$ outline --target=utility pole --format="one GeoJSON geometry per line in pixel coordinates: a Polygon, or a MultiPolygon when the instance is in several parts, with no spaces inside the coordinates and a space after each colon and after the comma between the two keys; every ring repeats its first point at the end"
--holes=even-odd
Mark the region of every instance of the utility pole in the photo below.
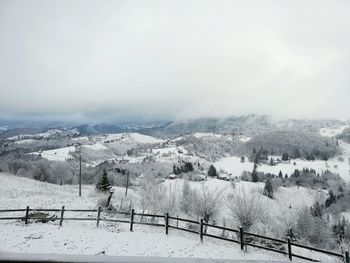
{"type": "Polygon", "coordinates": [[[82,161],[81,156],[80,154],[79,163],[79,196],[81,196],[81,188],[82,178],[81,169],[82,161]]]}
{"type": "Polygon", "coordinates": [[[129,183],[129,170],[126,172],[127,176],[126,188],[125,197],[127,196],[127,195],[129,183]]]}

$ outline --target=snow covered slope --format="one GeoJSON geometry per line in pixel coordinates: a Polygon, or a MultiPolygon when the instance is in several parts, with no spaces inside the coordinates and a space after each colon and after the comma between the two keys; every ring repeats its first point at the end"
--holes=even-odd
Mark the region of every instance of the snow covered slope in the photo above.
{"type": "Polygon", "coordinates": [[[321,128],[319,132],[321,136],[329,137],[333,137],[342,133],[344,130],[345,129],[349,127],[349,125],[343,125],[341,126],[331,127],[327,127],[321,128]]]}
{"type": "Polygon", "coordinates": [[[72,152],[76,152],[74,151],[76,150],[74,146],[69,146],[71,147],[66,147],[50,150],[39,152],[31,153],[37,155],[41,155],[41,157],[47,159],[51,161],[66,161],[73,158],[71,155],[72,152]]]}
{"type": "Polygon", "coordinates": [[[198,236],[177,231],[170,230],[169,235],[165,235],[163,228],[151,227],[135,226],[134,232],[129,232],[129,225],[125,224],[108,224],[102,223],[100,228],[96,228],[95,222],[88,223],[80,222],[66,222],[63,223],[63,227],[49,223],[45,224],[32,224],[27,226],[10,223],[1,222],[0,233],[0,241],[2,245],[2,249],[8,252],[35,253],[41,253],[45,251],[56,254],[71,254],[94,255],[101,253],[104,255],[135,256],[174,257],[234,259],[243,259],[250,260],[254,259],[267,260],[281,260],[285,261],[286,257],[277,254],[251,248],[249,248],[249,253],[241,252],[239,246],[228,243],[206,239],[202,244],[198,236]]]}
{"type": "MultiPolygon", "coordinates": [[[[280,187],[274,194],[274,199],[267,198],[266,196],[261,196],[261,203],[265,208],[265,212],[269,214],[268,216],[278,221],[280,216],[288,214],[293,215],[305,206],[312,206],[317,201],[324,202],[327,196],[326,191],[321,191],[321,192],[302,187],[280,187]]],[[[191,188],[200,191],[202,190],[203,185],[212,191],[216,191],[222,194],[222,198],[225,198],[229,194],[233,193],[238,190],[241,189],[246,192],[257,190],[258,191],[263,189],[265,183],[255,183],[242,181],[236,182],[233,189],[231,182],[210,178],[205,182],[189,182],[191,188]]],[[[173,191],[179,195],[181,194],[184,181],[185,180],[180,179],[176,180],[166,180],[164,183],[167,187],[169,191],[173,191]]],[[[229,217],[230,212],[226,206],[224,206],[220,216],[225,217],[229,217]]]]}
{"type": "MultiPolygon", "coordinates": [[[[84,254],[88,255],[97,254],[103,251],[107,255],[142,256],[185,257],[208,258],[243,259],[286,260],[286,258],[275,253],[271,253],[249,247],[249,253],[240,252],[240,246],[205,238],[204,243],[199,242],[199,236],[181,232],[171,229],[169,235],[165,235],[163,227],[134,226],[134,232],[129,232],[129,224],[119,224],[102,222],[100,228],[96,228],[96,222],[78,222],[64,221],[63,226],[59,228],[58,223],[34,223],[27,225],[13,221],[0,221],[0,237],[1,249],[7,252],[22,252],[39,253],[46,251],[61,254],[84,254]]],[[[82,197],[78,197],[78,188],[74,185],[59,186],[0,173],[0,209],[9,208],[23,208],[28,205],[34,208],[59,208],[64,204],[67,209],[72,208],[91,209],[96,207],[96,200],[102,196],[96,193],[93,186],[83,186],[82,197]]],[[[113,197],[112,203],[119,202],[123,195],[123,189],[116,187],[116,193],[113,197]]],[[[129,194],[132,199],[136,200],[135,193],[131,190],[129,194]]],[[[86,213],[82,216],[87,217],[86,213]]]]}
{"type": "MultiPolygon", "coordinates": [[[[342,177],[345,182],[350,182],[350,145],[342,141],[338,141],[343,152],[342,155],[333,158],[327,161],[318,160],[312,161],[297,159],[286,162],[279,163],[275,165],[262,164],[258,166],[257,170],[262,172],[275,174],[276,176],[281,170],[283,174],[287,174],[289,175],[293,173],[295,169],[311,168],[320,173],[323,171],[329,170],[332,172],[337,173],[342,177]]],[[[235,156],[221,159],[215,163],[216,167],[225,171],[226,172],[238,177],[242,174],[243,171],[247,171],[251,172],[253,170],[254,164],[248,161],[248,158],[244,158],[247,160],[243,163],[241,162],[240,157],[236,157],[235,156]]]]}

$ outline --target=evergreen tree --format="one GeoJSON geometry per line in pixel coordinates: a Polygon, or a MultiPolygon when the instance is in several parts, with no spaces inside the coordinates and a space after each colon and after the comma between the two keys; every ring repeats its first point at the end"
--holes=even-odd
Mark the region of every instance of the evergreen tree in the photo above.
{"type": "Polygon", "coordinates": [[[266,181],[264,189],[263,194],[272,199],[273,197],[273,188],[272,183],[270,179],[266,179],[268,180],[266,181]]]}
{"type": "Polygon", "coordinates": [[[245,162],[245,157],[243,156],[242,155],[240,160],[242,164],[243,163],[245,162]]]}
{"type": "Polygon", "coordinates": [[[344,220],[343,222],[339,222],[332,225],[332,230],[333,236],[338,244],[341,244],[344,239],[345,235],[345,231],[346,221],[344,225],[344,220]]]}
{"type": "Polygon", "coordinates": [[[173,174],[177,174],[177,170],[175,164],[173,166],[173,174]]]}
{"type": "Polygon", "coordinates": [[[329,196],[326,200],[325,203],[325,207],[329,207],[331,204],[336,202],[336,197],[334,195],[332,190],[329,191],[329,196]]]}
{"type": "Polygon", "coordinates": [[[278,178],[283,178],[283,175],[281,170],[280,169],[278,176],[280,177],[278,178]]]}
{"type": "Polygon", "coordinates": [[[185,173],[190,172],[194,170],[193,166],[191,162],[186,162],[184,166],[184,171],[185,173]]]}
{"type": "Polygon", "coordinates": [[[254,168],[252,174],[251,173],[252,181],[253,182],[258,182],[259,181],[258,176],[258,174],[256,168],[254,168]]]}
{"type": "Polygon", "coordinates": [[[273,158],[271,156],[270,161],[270,165],[273,166],[274,164],[273,158]]]}
{"type": "Polygon", "coordinates": [[[293,172],[292,177],[296,177],[296,178],[300,176],[301,174],[299,170],[297,169],[295,169],[294,174],[293,172]]]}
{"type": "Polygon", "coordinates": [[[207,173],[209,177],[216,177],[217,176],[217,172],[215,167],[212,165],[209,167],[208,173],[207,173]]]}
{"type": "Polygon", "coordinates": [[[284,152],[282,155],[282,161],[285,161],[289,160],[289,156],[287,152],[284,152]]]}
{"type": "Polygon", "coordinates": [[[323,208],[319,203],[317,200],[316,202],[310,209],[311,215],[314,217],[318,217],[322,218],[323,213],[322,209],[323,211],[323,208]]]}
{"type": "Polygon", "coordinates": [[[104,192],[108,191],[111,187],[110,182],[109,184],[108,174],[106,169],[103,169],[103,171],[98,183],[97,183],[96,187],[99,191],[104,192]]]}

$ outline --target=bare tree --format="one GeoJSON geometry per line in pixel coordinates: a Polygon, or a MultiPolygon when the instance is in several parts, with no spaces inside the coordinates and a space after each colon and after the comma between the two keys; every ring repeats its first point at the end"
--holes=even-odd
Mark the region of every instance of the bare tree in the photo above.
{"type": "Polygon", "coordinates": [[[143,213],[147,210],[151,209],[151,205],[152,207],[154,193],[157,182],[157,180],[152,176],[146,175],[148,176],[145,176],[141,179],[140,180],[139,203],[143,211],[141,212],[143,213]]]}
{"type": "Polygon", "coordinates": [[[154,202],[154,207],[155,207],[158,212],[159,210],[162,214],[169,213],[173,213],[176,208],[176,195],[174,191],[171,191],[167,189],[168,188],[163,185],[159,185],[156,193],[157,195],[157,199],[155,203],[154,202]]]}
{"type": "Polygon", "coordinates": [[[224,192],[217,189],[211,190],[203,184],[200,190],[193,190],[192,194],[189,197],[189,202],[191,205],[191,211],[193,215],[197,218],[203,218],[207,223],[210,220],[215,218],[220,212],[223,206],[223,198],[222,193],[224,192]]]}
{"type": "Polygon", "coordinates": [[[168,191],[167,187],[161,184],[159,180],[152,176],[148,175],[140,180],[140,188],[139,197],[140,195],[139,203],[143,210],[143,214],[146,211],[150,211],[154,213],[169,213],[173,212],[176,207],[176,197],[175,192],[168,191]]]}
{"type": "Polygon", "coordinates": [[[248,230],[261,219],[264,211],[263,205],[261,201],[261,195],[260,191],[254,190],[249,192],[243,189],[239,188],[232,194],[228,195],[227,200],[228,198],[227,207],[229,208],[231,217],[246,231],[248,230]]]}
{"type": "Polygon", "coordinates": [[[180,202],[180,207],[183,212],[187,214],[190,212],[191,206],[191,200],[192,192],[193,192],[189,184],[189,182],[190,181],[186,180],[185,181],[182,188],[182,194],[180,202]]]}

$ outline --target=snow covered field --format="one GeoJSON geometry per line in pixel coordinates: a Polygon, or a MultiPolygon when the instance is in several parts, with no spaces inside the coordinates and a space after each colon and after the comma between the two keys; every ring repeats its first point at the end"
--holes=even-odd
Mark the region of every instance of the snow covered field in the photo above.
{"type": "Polygon", "coordinates": [[[248,253],[241,252],[239,245],[206,239],[201,243],[198,236],[177,231],[178,230],[170,230],[169,235],[165,235],[164,229],[155,227],[135,226],[134,232],[130,232],[127,224],[111,224],[103,223],[98,229],[94,223],[74,222],[64,222],[64,226],[60,227],[56,224],[50,223],[43,224],[39,223],[26,225],[22,223],[2,222],[0,229],[0,241],[2,245],[1,249],[7,252],[38,253],[71,254],[93,255],[100,254],[107,255],[132,256],[186,257],[195,258],[239,259],[282,260],[287,260],[287,258],[274,253],[266,252],[258,249],[250,248],[248,253]]]}
{"type": "MultiPolygon", "coordinates": [[[[335,157],[327,161],[318,160],[312,161],[297,159],[286,162],[279,163],[275,165],[262,164],[258,166],[257,170],[262,172],[275,174],[276,176],[282,170],[283,175],[288,174],[289,177],[294,171],[296,169],[302,170],[304,168],[310,168],[314,169],[318,173],[322,173],[322,171],[330,170],[332,172],[337,173],[342,177],[345,182],[350,182],[350,164],[349,160],[350,156],[350,144],[340,141],[340,146],[343,152],[341,156],[335,157]]],[[[240,157],[232,156],[234,157],[227,157],[220,160],[215,163],[216,167],[226,172],[238,177],[242,174],[243,171],[253,171],[254,163],[248,161],[248,158],[244,158],[247,160],[243,163],[241,162],[240,157]]]]}
{"type": "MultiPolygon", "coordinates": [[[[274,199],[267,198],[266,196],[262,196],[260,201],[262,206],[265,207],[264,211],[266,214],[265,216],[271,220],[279,220],[283,218],[286,219],[296,214],[299,210],[305,206],[312,206],[317,201],[324,202],[327,196],[327,191],[317,191],[301,187],[296,187],[279,187],[274,194],[274,199]]],[[[191,188],[201,191],[203,185],[213,192],[220,192],[224,198],[229,194],[234,192],[240,189],[247,192],[263,190],[264,183],[254,183],[242,181],[235,183],[235,188],[233,189],[231,182],[215,179],[210,179],[209,177],[208,181],[202,183],[194,182],[189,182],[191,188]]],[[[180,195],[184,181],[185,180],[180,179],[176,180],[166,180],[164,183],[170,191],[172,191],[180,195]]],[[[229,218],[230,211],[225,205],[220,215],[223,217],[229,218]]]]}
{"type": "MultiPolygon", "coordinates": [[[[248,253],[242,253],[237,245],[205,238],[204,243],[200,243],[198,236],[173,230],[166,236],[163,228],[140,226],[136,225],[133,232],[128,232],[129,224],[113,224],[102,222],[100,228],[96,228],[95,222],[76,222],[64,221],[63,227],[58,227],[58,222],[45,224],[39,223],[25,225],[21,222],[9,221],[0,221],[0,242],[4,251],[11,252],[27,252],[37,253],[42,252],[70,254],[97,254],[105,250],[105,255],[186,257],[237,259],[263,259],[286,260],[284,256],[248,247],[248,253]]],[[[28,205],[33,208],[59,208],[64,205],[68,208],[94,209],[97,205],[97,200],[104,196],[94,191],[94,186],[88,185],[83,185],[82,192],[82,197],[78,197],[78,187],[74,185],[56,185],[0,173],[1,184],[0,189],[0,208],[24,208],[28,205]]],[[[271,210],[271,217],[276,213],[280,213],[281,209],[289,209],[290,204],[296,208],[301,203],[309,205],[314,202],[317,192],[301,188],[293,187],[277,191],[275,200],[264,199],[271,210]]],[[[213,179],[206,182],[207,187],[228,193],[233,190],[230,183],[222,180],[213,179]]],[[[172,191],[181,192],[183,180],[166,180],[164,184],[172,191]]],[[[112,204],[119,203],[124,196],[124,189],[116,187],[112,200],[112,204]]],[[[252,183],[242,182],[236,186],[249,189],[257,186],[252,183]]],[[[137,195],[133,190],[129,190],[129,197],[136,201],[137,195]]],[[[198,182],[191,182],[191,187],[200,189],[202,184],[198,182]]],[[[84,214],[73,216],[88,216],[84,214]]],[[[91,216],[96,216],[91,213],[87,213],[91,216]]]]}
{"type": "Polygon", "coordinates": [[[51,161],[66,161],[73,158],[71,155],[71,153],[76,151],[76,148],[73,146],[69,146],[71,147],[66,147],[50,150],[39,152],[31,153],[37,155],[41,155],[41,157],[47,159],[51,161]]]}
{"type": "MultiPolygon", "coordinates": [[[[8,252],[16,252],[78,254],[97,254],[103,251],[107,255],[140,256],[191,257],[238,259],[285,259],[281,256],[254,249],[249,249],[249,253],[242,253],[238,246],[207,240],[201,245],[199,237],[175,231],[170,231],[170,235],[166,236],[163,228],[136,226],[134,232],[128,232],[129,224],[117,224],[101,223],[101,228],[96,228],[95,222],[74,222],[64,221],[63,227],[58,227],[58,222],[45,224],[39,223],[24,225],[23,222],[0,221],[0,237],[1,249],[8,252]]],[[[34,208],[59,208],[64,205],[68,208],[92,209],[96,207],[96,201],[102,196],[95,192],[93,186],[83,186],[83,197],[78,197],[76,186],[62,186],[49,184],[5,174],[0,174],[1,181],[0,190],[0,208],[23,208],[28,205],[34,208]]],[[[123,193],[123,189],[115,188],[116,192],[112,202],[118,202],[123,193]]],[[[132,189],[128,195],[134,196],[132,189]]]]}
{"type": "Polygon", "coordinates": [[[344,130],[345,129],[349,127],[349,125],[341,125],[343,126],[335,127],[327,127],[321,128],[319,132],[321,136],[329,137],[333,137],[337,135],[342,133],[344,130]]]}

